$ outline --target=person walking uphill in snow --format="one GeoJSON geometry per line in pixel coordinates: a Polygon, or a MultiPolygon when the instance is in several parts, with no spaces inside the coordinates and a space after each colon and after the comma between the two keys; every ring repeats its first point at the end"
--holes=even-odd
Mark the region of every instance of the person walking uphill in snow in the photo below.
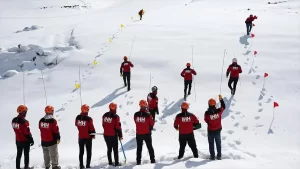
{"type": "Polygon", "coordinates": [[[177,130],[179,130],[179,140],[180,146],[178,158],[179,159],[183,158],[185,150],[185,149],[187,142],[192,151],[194,156],[194,158],[198,158],[198,152],[196,143],[193,130],[195,130],[201,128],[201,124],[195,115],[189,112],[188,113],[189,104],[185,102],[183,102],[181,106],[182,112],[178,114],[177,115],[174,122],[174,128],[177,130]]]}
{"type": "Polygon", "coordinates": [[[90,108],[87,104],[83,104],[81,108],[81,113],[76,117],[75,121],[75,125],[77,128],[79,133],[78,134],[79,140],[78,138],[79,150],[79,157],[80,169],[89,168],[91,168],[90,165],[92,154],[92,139],[96,137],[95,136],[89,134],[96,133],[93,123],[93,119],[89,116],[88,115],[90,108]],[[86,166],[83,165],[83,159],[84,151],[84,147],[86,147],[87,157],[86,162],[86,166]]]}
{"type": "Polygon", "coordinates": [[[159,89],[155,86],[154,86],[151,88],[152,92],[148,94],[147,99],[149,111],[152,116],[154,123],[155,121],[155,114],[159,115],[157,114],[159,114],[158,103],[157,90],[159,89]]]}
{"type": "Polygon", "coordinates": [[[251,31],[253,23],[252,25],[252,23],[256,18],[257,20],[257,16],[253,16],[252,13],[245,21],[247,31],[247,35],[249,35],[251,31]]]}
{"type": "Polygon", "coordinates": [[[242,73],[242,69],[240,65],[237,64],[237,59],[235,58],[232,59],[232,64],[230,65],[229,66],[226,73],[226,77],[228,78],[230,72],[230,77],[228,83],[228,87],[230,88],[232,96],[233,95],[235,95],[236,88],[239,78],[239,74],[242,73]],[[232,88],[232,84],[233,82],[233,86],[232,88]]]}
{"type": "Polygon", "coordinates": [[[32,146],[34,145],[34,141],[30,131],[29,124],[29,122],[25,119],[28,109],[25,105],[20,105],[19,107],[18,105],[17,111],[19,115],[12,120],[12,127],[15,133],[16,139],[17,154],[16,157],[16,169],[21,169],[20,165],[22,154],[23,150],[24,152],[24,161],[25,165],[24,169],[29,169],[29,158],[30,146],[32,146]]]}
{"type": "Polygon", "coordinates": [[[141,9],[138,14],[139,14],[140,18],[141,21],[142,19],[143,14],[144,16],[144,11],[145,10],[141,9]]]}
{"type": "Polygon", "coordinates": [[[153,130],[154,122],[152,118],[151,114],[148,113],[147,107],[147,103],[144,99],[139,102],[140,110],[134,114],[134,119],[136,126],[136,134],[137,150],[136,155],[137,155],[136,159],[137,163],[137,165],[140,165],[141,163],[141,158],[143,145],[143,141],[145,141],[149,154],[151,163],[155,163],[155,157],[154,150],[152,145],[152,141],[151,130],[153,130]]]}
{"type": "Polygon", "coordinates": [[[131,71],[131,67],[135,67],[134,66],[130,61],[129,62],[127,56],[124,56],[124,63],[123,61],[120,67],[120,74],[121,78],[123,75],[124,86],[126,87],[128,83],[128,87],[127,90],[129,91],[131,90],[130,85],[131,71]],[[126,82],[127,79],[127,84],[126,82]]]}
{"type": "Polygon", "coordinates": [[[120,166],[119,160],[118,149],[118,139],[121,140],[123,140],[122,130],[119,116],[115,113],[117,113],[117,104],[115,103],[110,103],[109,106],[109,112],[107,112],[103,115],[102,119],[102,123],[104,130],[104,137],[107,147],[107,156],[109,164],[109,165],[120,166]],[[113,164],[111,155],[112,151],[113,149],[115,163],[113,164]]]}
{"type": "Polygon", "coordinates": [[[193,76],[194,75],[196,75],[197,74],[195,70],[190,68],[191,64],[189,62],[188,64],[187,62],[186,67],[181,73],[181,76],[184,77],[184,98],[188,97],[187,96],[186,94],[187,88],[189,88],[188,95],[192,94],[191,93],[192,84],[193,76]]]}
{"type": "Polygon", "coordinates": [[[60,134],[58,124],[56,120],[53,116],[54,111],[54,107],[49,105],[45,107],[45,111],[46,115],[42,118],[41,118],[39,122],[39,126],[41,137],[41,143],[43,151],[45,168],[50,169],[50,163],[51,161],[52,169],[60,169],[59,162],[58,144],[60,143],[60,134]]]}
{"type": "Polygon", "coordinates": [[[204,118],[204,119],[208,126],[207,131],[208,129],[208,140],[209,144],[210,158],[211,160],[215,160],[215,154],[214,147],[214,143],[216,143],[217,153],[217,159],[220,160],[221,160],[221,135],[220,135],[222,128],[221,122],[222,116],[222,114],[226,107],[221,95],[219,95],[219,99],[221,104],[221,107],[217,109],[215,106],[216,106],[216,101],[213,99],[209,99],[208,104],[209,107],[205,113],[204,118]]]}

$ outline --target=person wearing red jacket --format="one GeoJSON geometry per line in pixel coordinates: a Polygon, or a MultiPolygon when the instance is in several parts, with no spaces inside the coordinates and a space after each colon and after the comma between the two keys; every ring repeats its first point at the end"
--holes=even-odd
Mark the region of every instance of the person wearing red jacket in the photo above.
{"type": "Polygon", "coordinates": [[[120,67],[120,76],[123,77],[124,85],[126,87],[128,83],[128,86],[127,91],[130,91],[131,90],[130,85],[131,71],[131,67],[135,67],[134,66],[130,61],[129,62],[127,56],[124,56],[124,63],[123,61],[120,67]],[[127,84],[126,82],[127,79],[127,84]]]}
{"type": "Polygon", "coordinates": [[[115,103],[110,103],[109,106],[109,112],[105,113],[102,118],[102,123],[104,130],[104,137],[107,147],[107,156],[109,164],[109,165],[120,166],[118,152],[118,139],[121,140],[123,140],[122,130],[119,116],[115,113],[117,113],[117,104],[115,103]],[[115,162],[113,165],[112,160],[112,159],[111,155],[113,149],[114,154],[114,158],[115,162]]]}
{"type": "Polygon", "coordinates": [[[158,102],[157,92],[158,88],[155,86],[154,86],[151,88],[152,92],[148,94],[147,99],[148,105],[149,105],[148,107],[149,111],[152,116],[154,123],[155,121],[155,114],[159,115],[158,102]]]}
{"type": "Polygon", "coordinates": [[[50,163],[51,161],[52,169],[60,169],[59,162],[58,145],[60,142],[60,134],[58,124],[56,120],[53,116],[54,111],[54,107],[50,105],[49,105],[45,107],[45,111],[46,115],[42,118],[41,118],[39,122],[39,126],[41,138],[41,143],[43,151],[45,168],[50,169],[50,163]]]}
{"type": "Polygon", "coordinates": [[[196,143],[193,130],[195,130],[201,128],[201,124],[195,115],[189,112],[188,113],[189,104],[185,102],[183,102],[181,106],[182,112],[178,114],[177,115],[174,122],[174,128],[177,130],[179,130],[179,141],[180,145],[178,159],[179,159],[183,158],[185,150],[185,149],[187,142],[192,151],[194,156],[194,158],[198,158],[198,152],[196,143]]]}
{"type": "Polygon", "coordinates": [[[209,99],[208,104],[209,107],[205,113],[204,118],[204,120],[207,124],[209,148],[210,154],[210,158],[211,160],[215,160],[215,154],[214,147],[214,143],[216,143],[217,153],[217,159],[220,160],[221,160],[221,135],[220,135],[222,128],[221,122],[222,116],[222,114],[226,107],[221,95],[219,95],[219,99],[221,104],[221,107],[220,108],[216,108],[216,101],[213,99],[209,99]]]}
{"type": "Polygon", "coordinates": [[[253,16],[252,13],[245,21],[247,31],[247,35],[249,35],[251,31],[253,23],[252,25],[252,23],[256,18],[257,20],[257,16],[253,16]]]}
{"type": "Polygon", "coordinates": [[[194,75],[196,75],[197,74],[195,70],[190,68],[191,64],[189,63],[186,64],[187,69],[186,67],[181,73],[181,76],[184,77],[184,98],[185,100],[187,96],[186,94],[187,88],[189,88],[188,95],[192,94],[191,93],[192,84],[193,76],[194,75]]]}
{"type": "Polygon", "coordinates": [[[144,11],[145,10],[141,9],[138,14],[139,14],[140,18],[141,21],[142,19],[143,14],[144,16],[144,11]]]}
{"type": "Polygon", "coordinates": [[[240,65],[237,64],[237,59],[235,58],[232,59],[232,64],[230,65],[229,66],[226,73],[226,77],[228,78],[230,72],[230,77],[228,83],[228,87],[230,88],[232,96],[233,95],[235,95],[236,89],[237,84],[239,79],[239,74],[242,73],[242,69],[240,65]],[[233,82],[233,86],[232,88],[232,84],[233,82]]]}
{"type": "Polygon", "coordinates": [[[134,119],[136,126],[136,135],[137,149],[136,153],[137,155],[136,159],[137,163],[137,165],[141,165],[141,157],[142,153],[143,141],[145,141],[149,154],[151,163],[155,163],[155,157],[154,150],[152,145],[152,141],[151,130],[153,130],[154,122],[152,117],[150,113],[148,113],[147,107],[147,103],[144,99],[139,102],[140,110],[134,114],[134,119]]]}
{"type": "Polygon", "coordinates": [[[90,108],[87,104],[83,104],[81,108],[81,112],[80,115],[77,116],[75,120],[75,126],[77,127],[79,134],[78,133],[79,141],[78,139],[79,149],[79,155],[80,169],[89,168],[91,168],[90,165],[92,154],[92,139],[96,137],[94,135],[92,136],[89,134],[96,133],[93,123],[93,119],[89,116],[88,115],[90,108]],[[83,164],[83,159],[84,151],[84,147],[86,147],[87,156],[86,165],[85,167],[83,164]]]}
{"type": "Polygon", "coordinates": [[[17,154],[16,157],[16,169],[21,169],[20,165],[22,154],[23,150],[24,152],[24,161],[25,165],[24,169],[29,169],[29,158],[30,146],[32,146],[34,145],[34,141],[30,131],[29,124],[29,122],[25,119],[28,109],[25,105],[20,105],[19,107],[18,105],[17,111],[19,115],[12,120],[12,127],[15,133],[16,139],[17,154]]]}

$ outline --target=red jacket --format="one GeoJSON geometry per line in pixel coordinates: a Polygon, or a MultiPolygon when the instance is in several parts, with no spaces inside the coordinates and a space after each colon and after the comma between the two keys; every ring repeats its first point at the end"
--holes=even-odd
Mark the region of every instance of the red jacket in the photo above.
{"type": "Polygon", "coordinates": [[[30,130],[29,126],[29,122],[26,120],[24,116],[18,115],[20,116],[15,117],[12,121],[12,127],[15,133],[17,143],[18,142],[29,142],[29,143],[33,142],[33,139],[30,130]]]}
{"type": "Polygon", "coordinates": [[[119,116],[114,112],[108,112],[104,114],[102,118],[102,125],[104,129],[104,136],[119,136],[117,137],[122,138],[122,130],[119,116]]]}
{"type": "Polygon", "coordinates": [[[156,94],[157,93],[149,93],[147,97],[148,106],[149,110],[154,110],[158,109],[158,98],[156,94]]]}
{"type": "Polygon", "coordinates": [[[187,112],[182,112],[178,114],[177,115],[174,122],[174,128],[177,129],[179,128],[179,134],[189,134],[193,133],[194,127],[194,126],[199,124],[199,121],[195,115],[186,111],[187,112]]]}
{"type": "Polygon", "coordinates": [[[193,80],[193,75],[196,75],[196,73],[194,69],[189,68],[186,68],[181,72],[181,76],[184,77],[184,80],[193,80]]]}
{"type": "Polygon", "coordinates": [[[94,133],[96,133],[95,130],[93,123],[93,119],[86,114],[88,113],[82,113],[76,117],[75,121],[75,125],[78,129],[78,135],[79,139],[87,139],[92,138],[94,137],[89,134],[94,133]]]}
{"type": "Polygon", "coordinates": [[[130,61],[125,61],[121,64],[120,69],[120,73],[122,74],[124,72],[130,72],[131,71],[131,67],[135,67],[134,66],[130,61]]]}
{"type": "Polygon", "coordinates": [[[245,21],[245,23],[251,23],[256,19],[258,18],[255,16],[253,17],[248,17],[245,21]]]}
{"type": "Polygon", "coordinates": [[[147,134],[151,134],[151,130],[153,129],[154,123],[153,119],[150,113],[146,112],[148,111],[144,109],[141,109],[141,110],[135,113],[134,115],[134,119],[136,126],[136,134],[141,135],[147,134]]]}
{"type": "Polygon", "coordinates": [[[211,132],[218,132],[222,130],[221,120],[222,118],[222,114],[226,107],[224,101],[222,100],[220,100],[221,104],[221,108],[216,109],[215,107],[212,107],[208,109],[205,113],[204,117],[204,121],[207,123],[208,127],[208,131],[211,132]]]}
{"type": "Polygon", "coordinates": [[[57,141],[60,140],[60,135],[59,128],[57,122],[53,117],[53,115],[47,115],[42,118],[41,118],[39,122],[39,126],[41,138],[41,144],[44,148],[45,147],[51,146],[57,144],[57,141]]]}
{"type": "Polygon", "coordinates": [[[226,75],[227,76],[228,76],[230,72],[230,77],[236,78],[239,77],[239,74],[242,73],[242,69],[241,66],[235,63],[234,63],[230,65],[229,66],[227,70],[226,75]]]}

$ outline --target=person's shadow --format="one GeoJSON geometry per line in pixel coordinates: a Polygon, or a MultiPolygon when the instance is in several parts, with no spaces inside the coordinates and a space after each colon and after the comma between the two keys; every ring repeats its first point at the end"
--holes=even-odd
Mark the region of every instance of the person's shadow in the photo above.
{"type": "Polygon", "coordinates": [[[248,39],[251,37],[247,35],[243,35],[242,37],[241,35],[239,42],[244,45],[245,45],[245,48],[247,48],[247,47],[250,43],[249,44],[248,39]]]}
{"type": "Polygon", "coordinates": [[[96,103],[92,106],[92,108],[99,107],[100,107],[107,104],[111,102],[118,97],[123,94],[127,92],[125,91],[124,91],[120,93],[117,94],[117,92],[121,89],[125,87],[121,87],[115,90],[110,94],[104,98],[100,101],[96,103]]]}

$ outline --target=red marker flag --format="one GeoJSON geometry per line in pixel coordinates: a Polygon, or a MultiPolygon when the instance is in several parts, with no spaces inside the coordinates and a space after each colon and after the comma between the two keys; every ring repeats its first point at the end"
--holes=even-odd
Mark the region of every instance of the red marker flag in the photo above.
{"type": "Polygon", "coordinates": [[[256,36],[253,34],[251,34],[251,37],[254,38],[256,36]]]}
{"type": "Polygon", "coordinates": [[[268,73],[264,73],[264,77],[267,77],[268,75],[268,73]]]}
{"type": "Polygon", "coordinates": [[[254,26],[255,26],[254,22],[253,25],[254,26]]]}
{"type": "Polygon", "coordinates": [[[274,102],[274,108],[279,106],[280,105],[276,102],[274,102]]]}
{"type": "Polygon", "coordinates": [[[257,51],[254,51],[254,55],[258,54],[257,53],[257,51]]]}

